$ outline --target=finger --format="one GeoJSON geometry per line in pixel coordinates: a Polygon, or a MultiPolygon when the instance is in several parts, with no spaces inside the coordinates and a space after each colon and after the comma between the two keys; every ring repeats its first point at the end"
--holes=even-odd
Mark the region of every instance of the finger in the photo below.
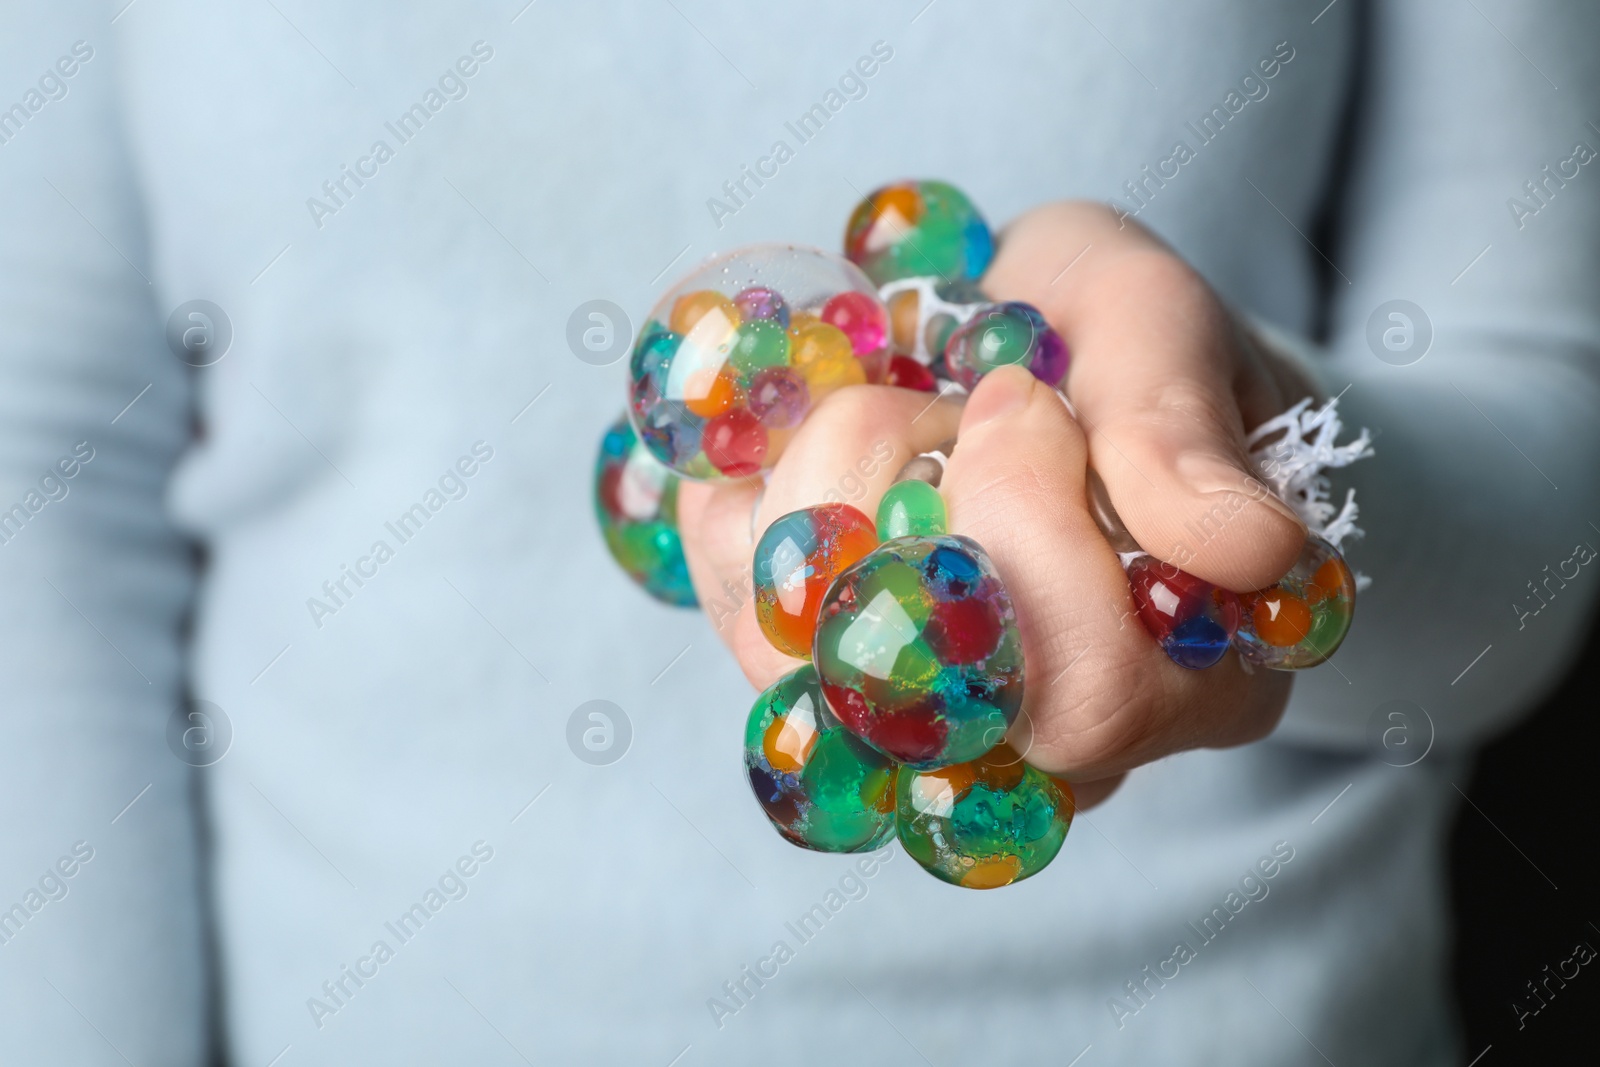
{"type": "Polygon", "coordinates": [[[1245,429],[1252,430],[1306,397],[1321,398],[1322,391],[1307,369],[1291,357],[1282,353],[1278,346],[1247,322],[1235,318],[1238,357],[1247,369],[1239,378],[1236,393],[1245,429]]]}
{"type": "MultiPolygon", "coordinates": [[[[754,521],[758,538],[773,521],[788,513],[819,504],[844,504],[857,508],[871,525],[878,503],[902,466],[916,455],[954,437],[961,401],[898,388],[866,386],[840,390],[811,412],[772,469],[754,521]]],[[[753,611],[733,623],[734,651],[747,675],[756,686],[769,685],[787,669],[772,661],[771,647],[753,611]]],[[[747,556],[745,568],[748,577],[752,560],[747,556]]]]}
{"type": "Polygon", "coordinates": [[[1089,810],[1105,802],[1120,788],[1126,777],[1125,773],[1092,781],[1073,782],[1075,810],[1080,812],[1089,810]]]}
{"type": "Polygon", "coordinates": [[[678,517],[687,565],[702,610],[719,639],[733,652],[750,679],[761,688],[800,664],[782,653],[748,628],[754,621],[751,562],[754,545],[751,526],[762,487],[757,482],[709,483],[682,482],[679,489],[678,517]]]}
{"type": "Polygon", "coordinates": [[[832,394],[808,417],[772,471],[756,517],[758,532],[782,515],[803,507],[824,503],[849,503],[872,519],[879,501],[902,467],[914,457],[954,438],[965,400],[892,387],[855,387],[832,394]]]}
{"type": "Polygon", "coordinates": [[[1125,573],[1089,513],[1086,502],[1087,441],[1058,395],[1018,367],[994,371],[980,382],[969,401],[940,487],[949,508],[951,531],[971,537],[984,547],[1006,584],[1015,606],[1027,670],[1023,710],[1013,735],[1031,763],[1075,781],[1095,782],[1182,749],[1236,744],[1262,737],[1277,722],[1287,691],[1287,679],[1271,671],[1247,676],[1234,656],[1205,672],[1187,671],[1170,662],[1136,619],[1125,573]]]}
{"type": "Polygon", "coordinates": [[[1044,211],[1068,212],[1071,217],[1046,226],[1034,218],[1009,230],[984,285],[995,296],[1033,301],[1066,340],[1073,356],[1066,387],[1090,436],[1089,453],[1128,529],[1147,551],[1207,580],[1238,590],[1256,589],[1280,578],[1301,551],[1306,531],[1299,518],[1255,477],[1244,444],[1245,429],[1235,390],[1258,370],[1241,357],[1235,324],[1199,276],[1137,226],[1121,227],[1111,212],[1057,205],[1044,211]],[[1065,231],[1080,235],[1089,248],[1064,284],[1050,284],[1064,250],[1052,246],[1065,231]]]}

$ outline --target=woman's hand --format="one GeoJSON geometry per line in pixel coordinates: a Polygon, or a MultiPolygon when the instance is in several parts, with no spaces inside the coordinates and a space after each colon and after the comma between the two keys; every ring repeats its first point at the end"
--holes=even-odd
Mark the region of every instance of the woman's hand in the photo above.
{"type": "Polygon", "coordinates": [[[985,377],[965,403],[885,386],[854,386],[828,397],[810,415],[778,461],[763,495],[755,484],[682,486],[678,512],[688,561],[702,603],[725,602],[730,588],[742,591],[739,610],[713,618],[752,683],[763,688],[798,664],[765,642],[749,597],[753,536],[783,513],[842,497],[871,516],[900,467],[913,456],[957,437],[942,483],[951,532],[973,538],[989,553],[1014,599],[1027,665],[1024,709],[1010,736],[1029,762],[1076,783],[1081,807],[1103,800],[1129,769],[1177,751],[1242,744],[1268,735],[1283,714],[1291,676],[1262,669],[1248,674],[1233,654],[1208,671],[1175,666],[1137,620],[1124,570],[1088,510],[1085,473],[1093,466],[1132,535],[1149,553],[1236,592],[1263,587],[1282,576],[1300,553],[1307,532],[1297,517],[1254,479],[1244,449],[1244,432],[1312,392],[1310,382],[1251,338],[1198,275],[1148,232],[1099,205],[1065,201],[1034,210],[1008,228],[982,286],[993,299],[1023,300],[1037,306],[1067,341],[1072,361],[1066,387],[1079,416],[1023,368],[1004,368],[985,377]]]}

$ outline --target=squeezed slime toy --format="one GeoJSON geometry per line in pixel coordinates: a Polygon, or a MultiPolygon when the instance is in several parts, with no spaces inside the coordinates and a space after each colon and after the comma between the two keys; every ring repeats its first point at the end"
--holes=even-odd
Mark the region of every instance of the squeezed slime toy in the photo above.
{"type": "Polygon", "coordinates": [[[630,414],[641,439],[658,460],[681,476],[704,480],[748,477],[771,467],[809,410],[831,392],[848,385],[883,382],[889,363],[889,315],[870,280],[857,267],[835,256],[797,246],[761,245],[712,259],[670,289],[651,312],[633,350],[630,366],[630,414]]]}
{"type": "Polygon", "coordinates": [[[796,600],[778,628],[761,615],[762,631],[776,648],[809,660],[759,696],[748,720],[744,760],[756,798],[785,839],[822,852],[877,849],[894,833],[917,863],[940,879],[967,888],[996,888],[1036,874],[1060,852],[1075,809],[1071,785],[1027,764],[1004,740],[1021,707],[1026,671],[1014,609],[1000,576],[977,542],[947,533],[945,503],[935,484],[943,470],[941,461],[927,455],[910,461],[880,502],[875,522],[844,503],[803,508],[776,519],[758,543],[753,561],[759,611],[767,601],[772,575],[827,580],[819,611],[791,580],[796,600]]]}
{"type": "MultiPolygon", "coordinates": [[[[1041,871],[1060,852],[1076,809],[1071,784],[1030,765],[1005,739],[1021,711],[1026,671],[1015,609],[1001,577],[981,545],[950,532],[939,484],[950,444],[907,463],[871,518],[846,503],[803,508],[776,519],[758,539],[751,565],[757,622],[769,644],[804,663],[759,695],[747,720],[743,759],[752,790],[779,834],[796,845],[823,852],[856,852],[880,848],[894,836],[929,873],[956,886],[983,889],[1011,884],[1041,871]]],[[[1061,391],[1071,364],[1068,346],[1037,309],[1023,302],[989,302],[977,284],[995,254],[992,232],[969,198],[947,182],[907,180],[876,190],[851,212],[843,257],[793,245],[759,245],[711,259],[668,290],[653,308],[631,351],[627,414],[607,431],[595,470],[594,504],[608,550],[637,584],[668,605],[696,605],[675,521],[679,480],[718,481],[759,477],[773,466],[812,408],[846,385],[881,384],[933,393],[970,391],[989,371],[1016,364],[1061,391]]],[[[1368,435],[1341,447],[1334,401],[1315,411],[1307,400],[1255,430],[1247,441],[1266,488],[1288,502],[1312,530],[1301,557],[1284,577],[1266,589],[1238,593],[1212,584],[1143,550],[1122,523],[1098,474],[1089,470],[1089,509],[1127,573],[1134,613],[1172,662],[1186,669],[1212,668],[1233,649],[1247,666],[1291,671],[1318,665],[1334,653],[1351,625],[1358,582],[1337,548],[1341,538],[1358,534],[1353,492],[1335,509],[1323,471],[1370,455],[1368,435]]]]}

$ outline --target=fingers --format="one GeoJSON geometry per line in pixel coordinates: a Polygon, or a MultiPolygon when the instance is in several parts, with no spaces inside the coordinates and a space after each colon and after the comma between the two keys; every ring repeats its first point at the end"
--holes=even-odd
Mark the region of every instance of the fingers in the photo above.
{"type": "Polygon", "coordinates": [[[1110,777],[1088,782],[1074,782],[1073,787],[1076,811],[1087,811],[1105,802],[1120,788],[1126,778],[1126,774],[1119,774],[1110,777]]]}
{"type": "Polygon", "coordinates": [[[686,561],[700,604],[712,628],[736,656],[747,677],[761,689],[799,664],[761,638],[758,628],[751,632],[754,622],[751,564],[754,542],[751,533],[752,518],[762,488],[758,482],[707,483],[682,482],[679,489],[678,520],[686,561]]]}
{"type": "Polygon", "coordinates": [[[964,400],[889,387],[858,387],[833,393],[807,418],[772,471],[757,516],[758,532],[783,514],[818,503],[844,502],[858,508],[870,518],[900,469],[913,457],[955,437],[964,400]]]}
{"type": "Polygon", "coordinates": [[[1243,444],[1246,425],[1282,405],[1286,379],[1263,372],[1263,356],[1200,279],[1147,233],[1096,207],[1059,205],[1023,219],[1009,232],[985,285],[995,297],[1029,300],[1063,333],[1074,355],[1067,386],[1082,416],[1081,427],[1056,393],[1019,368],[1003,368],[982,379],[965,406],[883,386],[842,389],[810,414],[772,471],[763,496],[749,485],[683,486],[678,507],[692,574],[709,615],[754,685],[765,686],[798,664],[766,644],[751,606],[751,562],[756,536],[781,514],[830,500],[853,503],[870,517],[898,470],[912,456],[960,433],[941,485],[953,532],[971,537],[991,555],[1016,605],[1028,675],[1023,710],[1010,736],[1031,763],[1079,783],[1084,807],[1110,794],[1128,769],[1183,749],[1239,744],[1266,736],[1282,713],[1291,679],[1277,672],[1246,673],[1235,655],[1207,671],[1187,671],[1170,662],[1136,619],[1126,575],[1088,510],[1084,481],[1091,462],[1134,537],[1149,551],[1199,576],[1237,590],[1255,589],[1279,578],[1302,548],[1305,532],[1297,517],[1252,477],[1243,444]]]}
{"type": "Polygon", "coordinates": [[[984,547],[1004,579],[1016,609],[1028,669],[1023,712],[1011,735],[1030,763],[1073,780],[1094,783],[1184,748],[1238,744],[1264,736],[1275,724],[1286,699],[1288,679],[1271,671],[1245,675],[1235,656],[1207,671],[1187,671],[1170,662],[1136,619],[1125,573],[1087,510],[1085,484],[1089,444],[1056,393],[1019,368],[1001,368],[982,380],[967,403],[957,444],[942,481],[952,532],[971,537],[984,547]]]}
{"type": "Polygon", "coordinates": [[[1057,396],[1023,369],[1006,367],[993,372],[980,382],[966,406],[956,447],[941,482],[952,532],[973,538],[988,552],[1016,602],[1031,688],[1051,664],[1058,671],[1079,652],[1086,622],[1102,614],[1102,605],[1119,602],[1126,583],[1119,565],[1084,506],[1087,448],[1083,435],[1057,396]]]}
{"type": "Polygon", "coordinates": [[[1073,358],[1066,386],[1089,436],[1089,455],[1129,531],[1147,551],[1205,579],[1236,590],[1257,589],[1283,576],[1303,546],[1306,530],[1294,513],[1255,478],[1244,448],[1245,426],[1236,395],[1249,391],[1253,409],[1273,406],[1258,365],[1243,352],[1234,321],[1200,278],[1140,227],[1122,224],[1106,209],[1083,205],[1053,205],[1021,219],[1008,230],[984,284],[993,296],[1034,302],[1066,339],[1073,358]],[[1064,275],[1061,266],[1085,248],[1080,260],[1064,275]]]}
{"type": "Polygon", "coordinates": [[[761,632],[753,606],[752,565],[755,543],[771,521],[793,510],[822,503],[848,503],[871,519],[884,492],[907,460],[955,436],[961,401],[898,388],[859,385],[837,391],[810,412],[770,472],[764,491],[752,483],[682,484],[679,497],[679,522],[692,579],[712,625],[734,653],[750,682],[763,689],[800,663],[773,648],[761,632]]]}

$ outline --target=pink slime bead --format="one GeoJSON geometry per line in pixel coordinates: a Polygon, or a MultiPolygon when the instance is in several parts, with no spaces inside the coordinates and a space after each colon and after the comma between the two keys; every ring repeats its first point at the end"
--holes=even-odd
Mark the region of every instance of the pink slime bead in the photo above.
{"type": "Polygon", "coordinates": [[[884,349],[887,339],[887,319],[883,309],[873,298],[863,293],[848,291],[835,295],[824,304],[820,317],[822,321],[841,330],[851,342],[852,348],[857,356],[866,356],[884,349]]]}

